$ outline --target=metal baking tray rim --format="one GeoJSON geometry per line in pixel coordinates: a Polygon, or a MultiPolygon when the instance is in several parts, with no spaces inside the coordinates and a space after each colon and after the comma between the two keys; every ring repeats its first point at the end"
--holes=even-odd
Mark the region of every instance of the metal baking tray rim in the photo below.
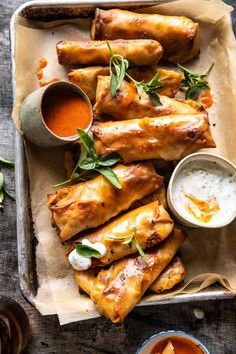
{"type": "MultiPolygon", "coordinates": [[[[22,134],[15,128],[15,179],[16,191],[17,231],[18,267],[20,285],[21,291],[30,304],[35,305],[35,298],[37,291],[35,283],[36,269],[32,270],[33,244],[33,237],[30,225],[32,221],[30,218],[30,209],[29,186],[27,171],[27,164],[24,149],[24,140],[22,134]]],[[[15,32],[15,25],[16,17],[28,8],[51,7],[51,8],[62,7],[68,8],[73,6],[82,7],[95,7],[99,5],[100,7],[123,6],[153,5],[159,2],[169,2],[173,0],[160,0],[155,1],[143,0],[144,1],[131,0],[127,1],[125,0],[105,2],[101,4],[99,0],[88,1],[84,0],[78,1],[56,1],[51,0],[45,1],[36,1],[32,0],[25,3],[18,7],[13,14],[10,21],[11,58],[13,102],[14,105],[16,88],[14,80],[15,63],[14,58],[15,32]]],[[[155,305],[172,304],[196,301],[201,301],[223,299],[230,299],[236,296],[236,294],[231,292],[220,285],[206,288],[196,293],[190,294],[180,294],[154,301],[142,302],[136,306],[146,306],[155,305]]]]}

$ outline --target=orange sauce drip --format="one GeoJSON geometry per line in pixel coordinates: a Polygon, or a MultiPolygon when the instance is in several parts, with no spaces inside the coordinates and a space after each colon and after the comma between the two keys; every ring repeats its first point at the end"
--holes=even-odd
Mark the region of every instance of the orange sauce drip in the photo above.
{"type": "Polygon", "coordinates": [[[187,194],[184,195],[193,203],[195,207],[197,207],[200,212],[200,216],[196,214],[194,210],[189,203],[186,207],[189,213],[195,217],[197,219],[203,222],[208,222],[212,220],[213,215],[217,213],[220,209],[219,205],[216,199],[213,198],[208,202],[197,199],[197,198],[187,194]]]}
{"type": "Polygon", "coordinates": [[[57,78],[52,78],[51,80],[45,81],[42,80],[43,76],[43,69],[46,68],[46,67],[48,63],[46,59],[44,58],[40,58],[38,63],[38,67],[36,73],[39,83],[40,86],[42,87],[54,82],[59,81],[59,79],[57,78]]]}
{"type": "Polygon", "coordinates": [[[196,345],[185,339],[176,339],[168,338],[170,339],[166,339],[158,343],[157,344],[152,350],[150,354],[162,354],[168,342],[168,340],[171,340],[173,346],[175,351],[175,354],[203,354],[203,351],[196,345]]]}
{"type": "Polygon", "coordinates": [[[46,59],[44,58],[40,58],[38,63],[38,67],[36,73],[38,80],[41,80],[43,76],[43,70],[47,65],[48,64],[46,59]]]}
{"type": "Polygon", "coordinates": [[[84,100],[76,94],[70,91],[66,90],[59,90],[55,91],[52,91],[45,95],[42,106],[42,110],[43,116],[45,123],[50,130],[55,134],[62,137],[67,137],[76,135],[76,129],[79,128],[83,129],[87,128],[90,122],[91,116],[90,110],[88,104],[84,100]]]}
{"type": "Polygon", "coordinates": [[[208,91],[203,91],[201,94],[200,99],[202,104],[204,104],[206,108],[210,108],[212,106],[213,102],[213,100],[212,95],[210,90],[206,90],[208,91]]]}
{"type": "Polygon", "coordinates": [[[46,81],[42,81],[44,80],[39,81],[39,85],[42,87],[52,83],[54,82],[61,81],[57,78],[53,78],[53,79],[46,81]]]}

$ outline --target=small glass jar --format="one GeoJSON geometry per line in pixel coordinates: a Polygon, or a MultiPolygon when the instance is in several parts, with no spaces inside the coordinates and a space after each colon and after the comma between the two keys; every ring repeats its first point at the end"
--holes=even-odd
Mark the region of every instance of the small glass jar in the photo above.
{"type": "Polygon", "coordinates": [[[18,303],[13,300],[9,298],[4,296],[0,296],[0,354],[18,354],[26,347],[29,337],[30,330],[28,318],[24,310],[18,303]]]}

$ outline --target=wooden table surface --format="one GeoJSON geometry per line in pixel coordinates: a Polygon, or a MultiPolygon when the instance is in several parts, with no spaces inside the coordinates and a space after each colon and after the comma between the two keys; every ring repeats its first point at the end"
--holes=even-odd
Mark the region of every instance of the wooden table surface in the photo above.
{"type": "MultiPolygon", "coordinates": [[[[213,354],[236,354],[236,300],[199,302],[186,304],[144,307],[135,309],[127,318],[124,324],[115,325],[103,318],[60,326],[56,316],[42,316],[23,298],[19,286],[17,264],[16,235],[16,211],[14,202],[7,200],[3,212],[0,212],[0,295],[10,296],[21,304],[28,314],[32,332],[31,338],[28,346],[24,353],[41,354],[103,354],[107,353],[124,354],[135,353],[136,349],[145,339],[162,330],[177,329],[187,331],[200,338],[208,344],[213,354]],[[205,316],[202,320],[196,319],[193,312],[196,307],[204,310],[205,316]]],[[[0,129],[0,156],[14,160],[14,147],[13,126],[11,118],[12,99],[10,57],[9,22],[13,11],[25,1],[19,0],[1,0],[0,5],[1,32],[0,77],[1,82],[0,91],[1,108],[0,129]]],[[[14,176],[12,172],[6,172],[6,180],[9,190],[14,192],[14,176]]],[[[234,29],[236,30],[236,13],[233,14],[234,29]]],[[[236,0],[226,2],[236,6],[236,0]]]]}

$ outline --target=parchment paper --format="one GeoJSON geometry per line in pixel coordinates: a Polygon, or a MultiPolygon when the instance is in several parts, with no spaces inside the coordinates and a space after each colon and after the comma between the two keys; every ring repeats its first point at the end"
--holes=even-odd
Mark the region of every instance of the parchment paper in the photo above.
{"type": "MultiPolygon", "coordinates": [[[[29,172],[31,201],[35,232],[39,242],[37,249],[37,268],[40,285],[36,299],[36,306],[43,315],[57,313],[61,324],[95,317],[99,316],[91,300],[86,296],[80,294],[73,275],[73,271],[64,257],[64,249],[55,231],[50,224],[50,213],[47,207],[47,194],[53,191],[51,186],[65,178],[63,164],[63,149],[56,149],[48,151],[37,148],[26,141],[25,145],[29,172]]],[[[233,9],[218,0],[177,0],[170,3],[158,5],[141,11],[174,15],[184,15],[200,22],[200,31],[202,40],[200,57],[188,63],[188,67],[199,72],[204,71],[213,61],[215,64],[209,79],[213,94],[214,103],[210,111],[211,130],[217,145],[213,152],[225,156],[236,164],[236,151],[235,147],[236,129],[236,47],[228,13],[233,9]]],[[[19,114],[19,107],[24,97],[38,87],[38,82],[35,74],[39,58],[45,57],[49,64],[44,73],[45,81],[54,77],[66,80],[66,69],[57,63],[55,45],[57,41],[65,39],[88,39],[91,21],[82,19],[70,21],[52,22],[46,25],[38,22],[29,22],[19,18],[16,28],[15,53],[15,68],[14,77],[16,85],[16,94],[13,115],[16,126],[20,129],[19,114]]],[[[176,292],[187,292],[194,293],[216,281],[220,281],[222,285],[231,291],[236,293],[236,222],[220,230],[188,230],[190,236],[181,249],[187,270],[184,286],[180,286],[176,292]]],[[[145,301],[154,301],[160,297],[169,295],[145,296],[145,301]]]]}

